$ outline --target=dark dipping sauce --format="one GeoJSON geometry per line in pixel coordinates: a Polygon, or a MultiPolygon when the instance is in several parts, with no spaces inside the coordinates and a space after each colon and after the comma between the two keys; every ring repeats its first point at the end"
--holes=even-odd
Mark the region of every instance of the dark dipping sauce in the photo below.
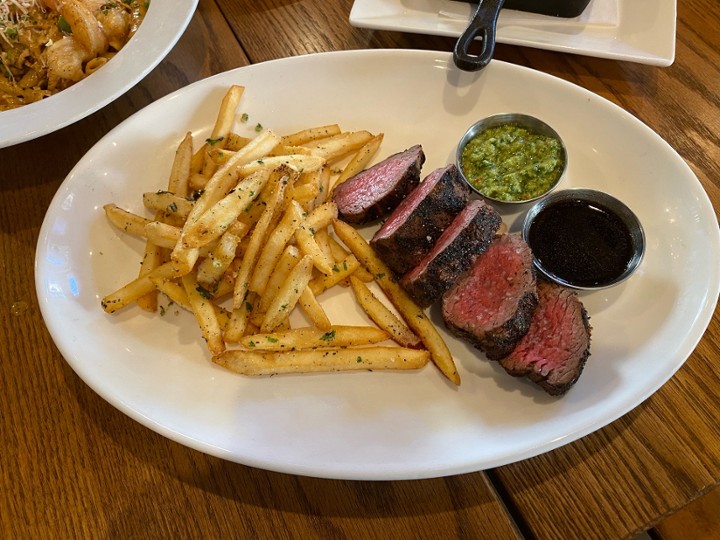
{"type": "Polygon", "coordinates": [[[528,231],[528,242],[538,263],[549,273],[570,284],[582,287],[592,287],[605,285],[615,280],[623,274],[633,258],[634,253],[631,232],[625,223],[612,211],[600,204],[577,199],[562,200],[547,206],[536,215],[528,231]]]}

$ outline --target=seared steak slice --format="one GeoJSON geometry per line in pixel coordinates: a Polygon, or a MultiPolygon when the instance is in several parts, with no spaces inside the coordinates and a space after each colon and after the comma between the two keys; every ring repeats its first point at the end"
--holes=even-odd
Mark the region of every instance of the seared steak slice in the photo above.
{"type": "Polygon", "coordinates": [[[538,286],[538,294],[539,300],[528,332],[519,342],[509,356],[500,360],[500,364],[511,375],[520,377],[525,376],[539,385],[551,395],[562,395],[579,379],[589,354],[591,330],[587,313],[575,291],[547,281],[539,281],[538,286]]]}
{"type": "Polygon", "coordinates": [[[489,359],[498,360],[510,354],[517,343],[528,331],[537,300],[536,281],[530,248],[518,234],[506,234],[495,239],[485,253],[477,258],[472,266],[444,295],[442,301],[442,314],[446,325],[452,333],[467,340],[484,352],[489,359]]]}
{"type": "Polygon", "coordinates": [[[393,155],[352,177],[338,186],[333,193],[333,199],[338,207],[339,217],[348,223],[364,224],[388,215],[420,182],[420,174],[425,158],[421,145],[416,145],[406,150],[393,155]]]}
{"type": "Polygon", "coordinates": [[[392,213],[371,240],[371,244],[378,254],[396,274],[402,275],[417,265],[430,250],[442,232],[462,209],[470,198],[472,191],[466,183],[460,179],[455,165],[448,165],[429,174],[392,213]]]}
{"type": "Polygon", "coordinates": [[[401,278],[400,283],[421,307],[427,307],[440,298],[453,284],[460,275],[471,267],[476,258],[486,251],[501,224],[501,217],[491,206],[481,200],[473,200],[462,210],[440,236],[427,256],[416,266],[401,278]]]}

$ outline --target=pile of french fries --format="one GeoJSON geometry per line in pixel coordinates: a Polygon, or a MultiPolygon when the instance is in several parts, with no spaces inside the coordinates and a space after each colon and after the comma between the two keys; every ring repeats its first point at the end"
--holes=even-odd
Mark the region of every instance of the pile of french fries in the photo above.
{"type": "Polygon", "coordinates": [[[163,293],[175,304],[192,312],[215,363],[243,375],[359,370],[419,369],[432,360],[444,375],[457,384],[461,383],[450,352],[431,321],[400,287],[389,269],[376,255],[365,239],[351,226],[338,219],[338,209],[332,201],[332,189],[366,167],[379,148],[383,137],[364,131],[342,131],[338,125],[313,127],[283,136],[262,128],[253,138],[242,137],[232,131],[244,88],[232,85],[224,97],[210,137],[195,150],[191,133],[187,133],[177,148],[166,190],[143,193],[143,206],[152,213],[151,219],[109,204],[104,207],[107,218],[118,229],[146,240],[139,276],[102,299],[102,308],[110,314],[135,302],[145,311],[159,311],[158,293],[163,293]],[[332,323],[318,298],[329,289],[343,286],[375,325],[351,326],[332,323]],[[290,314],[301,309],[307,325],[291,328],[290,314]]]}

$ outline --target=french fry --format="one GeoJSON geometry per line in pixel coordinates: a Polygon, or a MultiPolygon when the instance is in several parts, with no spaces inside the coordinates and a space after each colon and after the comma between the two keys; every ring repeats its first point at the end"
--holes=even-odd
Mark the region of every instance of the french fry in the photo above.
{"type": "Polygon", "coordinates": [[[114,204],[107,204],[103,206],[106,216],[110,223],[119,229],[134,236],[144,236],[144,228],[151,220],[118,207],[114,204]]]}
{"type": "Polygon", "coordinates": [[[298,303],[300,307],[310,320],[318,329],[327,330],[331,327],[331,322],[325,311],[320,304],[310,288],[307,285],[301,294],[298,303]]]}
{"type": "Polygon", "coordinates": [[[182,277],[182,282],[192,310],[199,324],[203,336],[212,354],[218,354],[225,350],[225,344],[222,337],[222,330],[216,314],[216,310],[212,301],[203,294],[199,288],[196,278],[193,274],[187,274],[182,277]]]}
{"type": "Polygon", "coordinates": [[[236,85],[230,87],[226,92],[221,102],[220,106],[211,135],[206,141],[193,155],[191,159],[191,174],[201,172],[206,164],[206,156],[207,150],[228,136],[235,119],[235,113],[241,97],[244,92],[244,88],[236,85]]]}
{"type": "Polygon", "coordinates": [[[418,348],[422,346],[422,342],[418,336],[412,332],[405,323],[401,320],[382,302],[378,299],[362,280],[354,276],[350,276],[350,284],[352,289],[359,304],[367,315],[382,329],[389,333],[392,339],[397,343],[402,346],[413,348],[418,348]]]}
{"type": "Polygon", "coordinates": [[[233,302],[233,309],[238,309],[244,300],[249,287],[249,281],[254,268],[262,246],[265,242],[270,225],[275,211],[283,197],[287,183],[279,179],[275,184],[273,195],[268,201],[266,206],[251,235],[249,243],[242,260],[236,279],[233,302]]]}
{"type": "Polygon", "coordinates": [[[261,296],[258,308],[260,313],[266,313],[271,300],[277,293],[280,287],[294,267],[299,261],[301,257],[300,253],[297,247],[292,245],[287,245],[277,262],[267,282],[264,294],[261,296]]]}
{"type": "Polygon", "coordinates": [[[269,154],[272,156],[295,155],[308,155],[308,156],[312,154],[311,150],[303,146],[291,146],[280,144],[269,154]]]}
{"type": "Polygon", "coordinates": [[[240,345],[252,350],[275,351],[283,351],[307,349],[353,347],[375,344],[390,339],[388,333],[378,328],[367,326],[333,325],[326,329],[322,329],[311,327],[302,327],[286,332],[246,335],[240,341],[240,345]]]}
{"type": "Polygon", "coordinates": [[[203,191],[209,180],[209,177],[197,172],[191,172],[189,179],[189,191],[203,191]]]}
{"type": "Polygon", "coordinates": [[[282,137],[282,144],[286,146],[299,146],[315,140],[322,139],[339,134],[341,130],[338,124],[331,124],[330,125],[318,126],[301,130],[292,134],[288,135],[282,137]]]}
{"type": "Polygon", "coordinates": [[[325,274],[332,274],[333,261],[329,259],[320,247],[315,240],[311,229],[302,224],[294,233],[295,239],[302,252],[311,258],[312,262],[319,271],[325,274]]]}
{"type": "Polygon", "coordinates": [[[317,230],[328,227],[338,216],[338,207],[334,202],[330,201],[318,206],[309,213],[306,217],[304,225],[310,229],[317,230]]]}
{"type": "Polygon", "coordinates": [[[228,321],[224,328],[223,337],[226,342],[231,343],[238,342],[246,332],[249,327],[249,320],[257,302],[257,295],[250,290],[247,294],[240,307],[233,309],[231,313],[228,321]]]}
{"type": "Polygon", "coordinates": [[[202,262],[198,265],[197,272],[197,279],[199,283],[209,290],[213,290],[223,276],[229,266],[235,258],[237,246],[240,242],[240,238],[236,235],[226,231],[220,238],[216,246],[202,262]]]}
{"type": "Polygon", "coordinates": [[[317,185],[317,195],[313,202],[312,208],[324,204],[328,199],[330,192],[330,188],[332,183],[331,178],[331,167],[325,166],[313,172],[314,176],[312,183],[317,185]]]}
{"type": "Polygon", "coordinates": [[[333,235],[328,235],[328,240],[329,244],[334,260],[339,261],[343,260],[348,256],[349,252],[333,235]]]}
{"type": "Polygon", "coordinates": [[[333,261],[334,259],[332,251],[329,244],[329,236],[328,227],[324,227],[322,228],[314,230],[314,237],[316,242],[327,258],[328,260],[333,261]]]}
{"type": "Polygon", "coordinates": [[[265,288],[270,275],[281,255],[286,245],[294,235],[295,231],[304,219],[304,211],[298,202],[293,200],[275,228],[268,236],[267,240],[260,254],[253,273],[249,283],[249,289],[254,291],[261,295],[265,292],[265,288]]]}
{"type": "Polygon", "coordinates": [[[278,144],[280,137],[271,131],[267,130],[262,132],[255,138],[240,150],[235,153],[206,183],[202,194],[195,203],[191,212],[187,219],[186,226],[191,226],[212,206],[225,196],[235,185],[239,178],[239,169],[249,163],[263,158],[278,144]]]}
{"type": "Polygon", "coordinates": [[[224,142],[224,149],[234,152],[236,152],[248,144],[252,139],[247,137],[241,136],[235,133],[231,132],[226,135],[224,142]]]}
{"type": "Polygon", "coordinates": [[[292,328],[288,317],[284,317],[286,318],[283,318],[275,329],[277,331],[290,331],[292,328]]]}
{"type": "Polygon", "coordinates": [[[203,167],[202,174],[205,176],[209,176],[213,174],[217,171],[217,168],[225,164],[236,152],[228,150],[222,147],[216,147],[212,145],[205,150],[205,161],[203,167]]]}
{"type": "MultiPolygon", "coordinates": [[[[142,277],[149,274],[162,263],[163,256],[163,252],[162,248],[148,240],[145,245],[143,257],[141,261],[141,265],[138,276],[142,277]]],[[[157,310],[157,293],[154,289],[135,300],[139,307],[145,311],[154,312],[157,310]]]]}
{"type": "Polygon", "coordinates": [[[101,301],[101,305],[107,313],[112,313],[126,306],[135,301],[140,297],[153,290],[153,286],[152,278],[174,279],[182,276],[188,273],[192,269],[181,266],[174,262],[168,262],[159,266],[146,275],[138,277],[112,293],[104,297],[101,301]]]}
{"type": "MultiPolygon", "coordinates": [[[[195,177],[203,176],[202,171],[206,152],[209,145],[206,141],[198,149],[193,152],[190,163],[190,176],[189,180],[192,186],[195,177]]],[[[202,182],[203,186],[210,177],[204,176],[202,182]]]]}
{"type": "Polygon", "coordinates": [[[200,248],[189,248],[181,245],[182,239],[182,233],[171,253],[170,257],[172,262],[179,268],[184,268],[190,271],[195,265],[200,256],[200,248]]]}
{"type": "Polygon", "coordinates": [[[330,164],[356,151],[368,142],[373,136],[370,132],[364,131],[345,132],[322,139],[304,144],[311,149],[313,155],[323,158],[330,164]]]}
{"type": "Polygon", "coordinates": [[[286,207],[286,202],[289,202],[285,196],[289,188],[293,186],[297,173],[294,169],[281,165],[277,168],[272,170],[273,178],[268,181],[263,189],[254,202],[249,205],[242,214],[238,217],[238,221],[252,228],[257,223],[269,201],[273,198],[276,184],[280,179],[287,180],[284,188],[282,201],[278,202],[277,218],[286,207]]]}
{"type": "Polygon", "coordinates": [[[264,169],[275,169],[282,166],[286,166],[300,172],[310,172],[321,169],[325,164],[325,159],[319,156],[299,154],[287,155],[264,157],[249,162],[238,168],[237,172],[239,176],[246,176],[264,169]]]}
{"type": "MultiPolygon", "coordinates": [[[[330,248],[333,254],[333,258],[337,261],[341,261],[345,259],[349,253],[332,235],[328,235],[328,240],[330,248]]],[[[361,265],[359,265],[355,268],[354,275],[366,283],[373,281],[373,276],[361,265]]]]}
{"type": "Polygon", "coordinates": [[[307,209],[307,205],[318,197],[320,190],[318,184],[303,184],[301,185],[294,185],[292,190],[288,190],[288,203],[290,199],[296,201],[305,209],[307,209]]]}
{"type": "Polygon", "coordinates": [[[184,222],[192,209],[193,202],[170,191],[159,191],[157,192],[148,192],[143,194],[143,203],[146,208],[155,212],[161,212],[162,218],[176,220],[184,222]]]}
{"type": "Polygon", "coordinates": [[[360,266],[359,260],[351,253],[343,260],[333,264],[333,271],[329,274],[323,274],[314,278],[309,285],[313,294],[317,296],[321,294],[326,290],[346,280],[354,274],[360,266]]]}
{"type": "Polygon", "coordinates": [[[231,130],[235,120],[235,113],[245,89],[242,85],[233,85],[227,91],[223,98],[210,138],[215,139],[227,136],[231,130]]]}
{"type": "Polygon", "coordinates": [[[149,221],[143,228],[142,235],[152,242],[159,246],[171,249],[174,248],[181,234],[181,230],[177,227],[158,221],[149,221]]]}
{"type": "Polygon", "coordinates": [[[295,239],[302,252],[312,257],[313,262],[316,268],[321,272],[325,274],[332,274],[334,261],[323,251],[314,238],[314,231],[328,226],[337,216],[337,206],[332,202],[328,202],[316,208],[308,214],[305,219],[295,231],[295,239]]]}
{"type": "Polygon", "coordinates": [[[249,232],[250,228],[248,225],[239,221],[234,221],[228,228],[226,232],[233,234],[237,236],[242,239],[249,232]]]}
{"type": "Polygon", "coordinates": [[[176,150],[168,182],[168,191],[173,193],[179,197],[186,197],[189,193],[189,179],[191,171],[192,152],[193,148],[192,134],[188,131],[176,150]]]}
{"type": "Polygon", "coordinates": [[[228,274],[230,274],[234,262],[239,259],[235,259],[223,276],[214,286],[213,291],[213,299],[217,301],[225,297],[233,294],[234,288],[234,282],[229,278],[228,274]]]}
{"type": "Polygon", "coordinates": [[[222,235],[244,210],[258,195],[270,177],[270,170],[261,170],[241,180],[231,192],[210,207],[189,226],[184,227],[181,239],[184,247],[194,248],[203,246],[222,235]]]}
{"type": "MultiPolygon", "coordinates": [[[[151,278],[152,282],[158,291],[166,295],[172,303],[190,312],[194,311],[193,310],[184,287],[180,285],[175,281],[159,278],[151,278]]],[[[230,316],[228,312],[220,306],[213,303],[212,306],[215,312],[219,324],[221,328],[225,328],[229,320],[230,316]]]]}
{"type": "Polygon", "coordinates": [[[420,338],[431,354],[432,360],[444,375],[456,385],[460,385],[460,377],[457,371],[453,358],[447,346],[435,327],[422,310],[407,294],[396,281],[390,269],[378,257],[364,238],[350,225],[340,220],[334,220],[333,225],[334,231],[340,239],[355,255],[358,259],[374,276],[378,284],[409,326],[420,338]]]}
{"type": "Polygon", "coordinates": [[[306,350],[277,352],[273,351],[260,352],[237,349],[228,350],[213,357],[213,362],[239,374],[250,376],[272,375],[286,373],[297,373],[372,370],[408,370],[421,368],[427,364],[430,355],[427,350],[396,347],[388,347],[375,346],[371,347],[345,348],[322,350],[306,350]]]}
{"type": "Polygon", "coordinates": [[[167,296],[172,302],[189,311],[193,311],[186,292],[183,286],[179,285],[176,281],[155,277],[151,277],[150,279],[156,289],[167,296]]]}
{"type": "Polygon", "coordinates": [[[280,287],[276,294],[269,303],[268,308],[264,316],[261,327],[261,332],[270,332],[277,328],[282,321],[287,318],[297,303],[302,293],[307,286],[312,276],[313,261],[311,257],[306,255],[298,262],[289,274],[286,280],[280,287]]]}

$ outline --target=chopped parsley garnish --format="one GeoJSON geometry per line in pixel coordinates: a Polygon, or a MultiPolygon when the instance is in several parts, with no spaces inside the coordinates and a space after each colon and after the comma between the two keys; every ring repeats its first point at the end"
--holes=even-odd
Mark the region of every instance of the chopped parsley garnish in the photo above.
{"type": "Polygon", "coordinates": [[[67,34],[72,34],[72,29],[70,25],[66,19],[61,15],[60,15],[57,22],[57,27],[62,33],[67,34]]]}
{"type": "Polygon", "coordinates": [[[212,299],[213,297],[212,293],[200,285],[196,286],[196,291],[202,296],[207,299],[212,299]]]}
{"type": "Polygon", "coordinates": [[[322,340],[327,342],[331,341],[335,338],[336,332],[334,329],[323,334],[320,338],[322,340]]]}

